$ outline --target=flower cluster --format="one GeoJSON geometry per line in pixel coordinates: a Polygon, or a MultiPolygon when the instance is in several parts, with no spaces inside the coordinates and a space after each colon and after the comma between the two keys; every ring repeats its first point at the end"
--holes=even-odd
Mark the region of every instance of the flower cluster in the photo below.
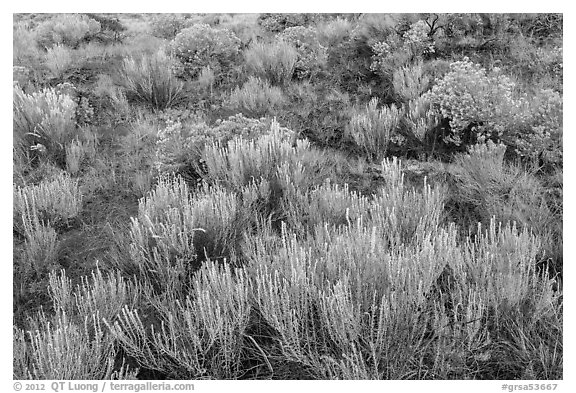
{"type": "Polygon", "coordinates": [[[316,28],[310,27],[297,26],[285,29],[281,35],[282,39],[291,44],[296,48],[298,55],[298,59],[296,63],[296,74],[299,78],[303,78],[309,76],[319,69],[327,60],[327,48],[319,43],[318,37],[316,28]]]}
{"type": "Polygon", "coordinates": [[[241,40],[231,31],[227,29],[217,29],[205,24],[197,24],[185,29],[178,33],[172,42],[172,50],[177,59],[183,64],[186,72],[192,77],[196,77],[204,67],[209,66],[214,70],[221,70],[226,69],[234,60],[240,51],[241,40]]]}

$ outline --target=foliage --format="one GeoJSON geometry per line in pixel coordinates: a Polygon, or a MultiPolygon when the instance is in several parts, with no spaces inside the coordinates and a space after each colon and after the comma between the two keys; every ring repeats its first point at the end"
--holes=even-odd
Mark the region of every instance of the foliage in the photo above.
{"type": "Polygon", "coordinates": [[[178,299],[164,305],[160,311],[161,321],[160,327],[146,329],[138,310],[125,308],[119,321],[109,326],[113,335],[128,353],[146,367],[165,373],[168,377],[178,379],[197,379],[202,378],[237,379],[242,373],[242,359],[244,335],[248,325],[251,307],[246,279],[242,271],[234,271],[226,265],[221,267],[210,261],[194,277],[193,291],[186,298],[178,299]]]}
{"type": "Polygon", "coordinates": [[[266,79],[273,84],[278,85],[286,85],[291,81],[298,59],[298,52],[293,46],[284,41],[280,40],[268,44],[260,43],[253,43],[244,53],[247,69],[254,76],[266,79]]]}
{"type": "Polygon", "coordinates": [[[85,15],[79,14],[58,14],[53,17],[39,24],[34,31],[35,31],[38,43],[43,47],[48,48],[60,44],[75,48],[82,42],[99,33],[101,29],[101,24],[85,15]]]}
{"type": "Polygon", "coordinates": [[[234,138],[241,137],[246,140],[250,140],[268,132],[270,127],[269,122],[244,117],[241,113],[224,120],[218,120],[212,127],[202,122],[194,124],[183,124],[178,122],[170,124],[159,132],[159,138],[157,142],[156,157],[157,168],[161,172],[172,172],[184,175],[188,171],[197,172],[204,148],[207,144],[218,143],[225,145],[234,138]]]}
{"type": "Polygon", "coordinates": [[[46,66],[50,71],[53,77],[58,79],[62,77],[64,73],[70,69],[73,63],[72,55],[69,49],[65,46],[61,44],[58,44],[48,49],[46,55],[46,66]]]}
{"type": "Polygon", "coordinates": [[[186,20],[182,14],[174,14],[164,13],[153,16],[151,23],[150,21],[152,35],[161,38],[170,40],[174,39],[177,34],[186,26],[186,20]]]}
{"type": "Polygon", "coordinates": [[[56,158],[64,152],[64,146],[76,136],[75,114],[76,104],[69,95],[57,92],[53,87],[29,94],[23,92],[19,86],[14,86],[14,99],[13,104],[14,116],[13,121],[14,147],[27,153],[31,152],[41,157],[56,158]]]}
{"type": "Polygon", "coordinates": [[[393,84],[395,92],[400,98],[402,102],[405,102],[418,99],[422,94],[428,90],[430,83],[429,76],[425,75],[422,62],[417,62],[416,64],[400,68],[394,71],[393,76],[393,84]]]}
{"type": "Polygon", "coordinates": [[[55,225],[61,224],[77,216],[80,212],[82,208],[82,198],[77,180],[73,180],[68,174],[61,174],[52,179],[46,179],[37,185],[30,185],[23,187],[16,187],[14,190],[14,213],[17,217],[26,211],[26,205],[33,210],[35,215],[38,215],[41,221],[55,225]]]}
{"type": "Polygon", "coordinates": [[[351,118],[347,132],[358,146],[365,152],[368,157],[378,162],[386,157],[390,143],[402,143],[402,137],[398,134],[398,130],[402,114],[400,109],[393,105],[389,107],[385,106],[378,109],[378,99],[374,97],[364,109],[356,109],[351,118]]]}
{"type": "Polygon", "coordinates": [[[314,14],[277,14],[265,13],[258,16],[258,25],[259,25],[266,30],[273,33],[279,33],[290,27],[305,26],[312,23],[317,16],[314,14]]]}
{"type": "Polygon", "coordinates": [[[476,133],[478,140],[493,137],[500,138],[508,125],[514,122],[514,117],[520,104],[514,96],[513,92],[515,85],[511,80],[496,69],[489,74],[485,69],[465,58],[464,60],[451,63],[449,73],[445,75],[443,79],[436,83],[426,97],[443,118],[449,119],[452,132],[449,141],[459,146],[465,137],[469,137],[466,132],[476,133]]]}
{"type": "Polygon", "coordinates": [[[209,66],[218,74],[224,73],[236,59],[240,49],[240,40],[236,37],[234,33],[226,29],[220,29],[214,28],[206,24],[197,24],[182,30],[176,36],[172,42],[172,50],[176,58],[182,63],[187,74],[192,78],[196,76],[204,67],[209,66]]]}
{"type": "Polygon", "coordinates": [[[174,62],[172,58],[160,50],[151,56],[137,60],[133,58],[124,59],[121,71],[124,86],[129,96],[137,100],[148,104],[154,108],[160,110],[166,109],[177,104],[183,97],[183,83],[177,79],[173,72],[174,62]]]}
{"type": "Polygon", "coordinates": [[[297,26],[285,29],[280,36],[280,38],[291,44],[296,48],[298,55],[298,59],[295,65],[296,76],[300,78],[310,77],[319,71],[327,61],[327,52],[325,47],[321,45],[318,39],[316,28],[297,26]]]}
{"type": "Polygon", "coordinates": [[[267,115],[274,115],[278,109],[286,103],[286,99],[282,91],[279,87],[273,86],[266,80],[251,76],[242,88],[238,87],[230,93],[225,105],[231,109],[242,112],[244,114],[254,117],[261,117],[267,115]]]}

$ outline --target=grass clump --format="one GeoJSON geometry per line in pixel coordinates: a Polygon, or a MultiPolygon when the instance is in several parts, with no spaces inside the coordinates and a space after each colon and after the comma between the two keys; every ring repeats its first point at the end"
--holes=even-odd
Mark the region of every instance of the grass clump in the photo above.
{"type": "Polygon", "coordinates": [[[378,162],[385,158],[388,152],[389,146],[396,136],[402,116],[401,110],[394,106],[384,106],[378,109],[378,99],[374,97],[364,109],[357,109],[352,116],[347,131],[352,139],[365,153],[370,158],[378,162]]]}
{"type": "Polygon", "coordinates": [[[231,109],[239,111],[251,117],[262,117],[266,115],[272,115],[286,103],[286,99],[281,89],[275,86],[271,86],[267,80],[261,80],[260,78],[251,76],[242,88],[238,87],[230,93],[225,105],[231,109]]]}
{"type": "Polygon", "coordinates": [[[177,79],[173,71],[174,63],[171,57],[165,54],[163,50],[159,50],[149,57],[144,57],[139,60],[131,57],[124,59],[121,71],[123,83],[128,96],[136,100],[147,104],[158,110],[164,110],[176,105],[184,98],[183,87],[183,83],[177,79]]]}
{"type": "Polygon", "coordinates": [[[298,53],[294,47],[288,43],[281,40],[269,44],[261,43],[253,43],[244,53],[248,71],[257,77],[264,78],[275,85],[286,85],[291,81],[295,68],[298,57],[298,53]]]}

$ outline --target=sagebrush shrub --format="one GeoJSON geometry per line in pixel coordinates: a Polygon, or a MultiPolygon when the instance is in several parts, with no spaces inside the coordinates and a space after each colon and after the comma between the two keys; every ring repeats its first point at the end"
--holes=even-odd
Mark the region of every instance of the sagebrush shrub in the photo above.
{"type": "Polygon", "coordinates": [[[214,125],[210,126],[203,122],[191,124],[171,123],[159,131],[156,152],[156,166],[160,172],[172,172],[184,175],[186,171],[198,171],[204,148],[207,144],[218,143],[225,145],[232,139],[236,137],[241,137],[248,140],[258,137],[268,132],[270,128],[269,122],[245,117],[240,113],[225,120],[218,120],[214,125]]]}
{"type": "Polygon", "coordinates": [[[249,72],[257,77],[264,78],[276,85],[286,85],[291,81],[298,58],[298,52],[292,45],[282,40],[266,44],[257,42],[251,45],[244,53],[247,68],[249,72]]]}
{"type": "Polygon", "coordinates": [[[418,63],[400,68],[394,71],[393,76],[393,84],[395,92],[401,99],[404,102],[418,99],[424,92],[428,90],[430,82],[430,79],[425,75],[422,62],[418,62],[418,63]]]}
{"type": "Polygon", "coordinates": [[[437,126],[440,120],[436,112],[432,109],[429,101],[425,97],[421,96],[414,99],[410,100],[403,106],[404,118],[404,123],[408,132],[420,142],[424,142],[429,132],[437,126]]]}
{"type": "Polygon", "coordinates": [[[214,28],[206,24],[196,24],[179,32],[172,42],[172,50],[175,56],[184,66],[186,71],[190,77],[195,77],[204,67],[209,66],[219,74],[228,69],[235,60],[240,50],[240,40],[236,37],[234,33],[226,29],[220,29],[214,28]]]}
{"type": "Polygon", "coordinates": [[[40,156],[46,156],[50,158],[54,158],[63,153],[65,145],[73,140],[76,135],[76,103],[69,95],[57,92],[53,87],[29,94],[25,93],[19,86],[14,86],[13,95],[13,127],[14,146],[29,155],[31,151],[40,156]]]}
{"type": "Polygon", "coordinates": [[[236,196],[221,187],[210,188],[206,186],[200,191],[194,194],[190,192],[186,183],[180,177],[172,178],[162,177],[155,188],[145,197],[140,200],[138,218],[132,218],[130,233],[130,261],[126,261],[124,268],[129,271],[136,270],[158,293],[180,293],[187,280],[187,275],[196,269],[200,261],[208,257],[220,258],[227,255],[233,251],[239,223],[237,219],[238,203],[236,196]]]}
{"type": "Polygon", "coordinates": [[[143,323],[138,310],[125,308],[118,322],[108,325],[113,335],[120,343],[126,352],[138,360],[140,364],[165,373],[172,378],[181,379],[213,378],[222,379],[235,379],[241,375],[245,334],[249,321],[251,306],[245,275],[241,270],[234,271],[225,264],[221,267],[211,261],[194,275],[193,289],[188,297],[172,301],[159,309],[161,326],[148,329],[143,323]]]}
{"type": "Polygon", "coordinates": [[[206,165],[206,179],[210,182],[222,184],[231,189],[238,191],[252,182],[261,179],[271,180],[277,177],[277,168],[285,162],[295,168],[296,164],[302,159],[305,151],[310,149],[310,142],[298,140],[296,146],[293,146],[291,133],[287,130],[280,127],[277,122],[273,122],[269,133],[254,140],[247,140],[240,138],[230,140],[226,145],[215,143],[206,146],[203,158],[206,165]]]}
{"type": "Polygon", "coordinates": [[[85,15],[79,14],[57,14],[38,25],[34,30],[38,43],[45,48],[49,48],[55,45],[60,44],[72,47],[76,47],[84,40],[99,33],[101,29],[100,23],[92,19],[85,15]]]}
{"type": "Polygon", "coordinates": [[[269,82],[256,77],[251,76],[245,84],[241,88],[239,87],[232,91],[226,101],[225,105],[231,109],[241,111],[242,113],[256,117],[261,117],[267,114],[273,114],[285,104],[287,100],[280,88],[276,86],[271,86],[269,82]]]}
{"type": "Polygon", "coordinates": [[[42,221],[55,225],[61,224],[78,216],[82,208],[82,196],[79,187],[78,180],[74,180],[67,174],[61,174],[52,179],[45,179],[37,185],[28,185],[24,187],[14,187],[14,214],[17,216],[23,214],[27,209],[26,205],[36,213],[42,221]]]}
{"type": "Polygon", "coordinates": [[[20,378],[27,379],[72,379],[93,380],[110,379],[118,376],[114,371],[116,351],[115,344],[111,335],[105,332],[101,323],[96,314],[90,316],[86,315],[85,319],[78,324],[71,322],[65,314],[58,314],[53,321],[42,315],[41,320],[41,326],[36,330],[27,331],[26,337],[17,335],[14,339],[21,342],[25,340],[26,361],[17,372],[20,378]]]}
{"type": "Polygon", "coordinates": [[[357,145],[364,151],[367,156],[376,161],[380,161],[386,157],[390,143],[399,140],[400,136],[398,130],[402,116],[401,110],[394,105],[389,106],[384,106],[378,109],[378,99],[374,97],[364,109],[356,109],[351,118],[347,128],[347,132],[357,145]]]}
{"type": "Polygon", "coordinates": [[[165,54],[163,50],[160,50],[151,56],[145,57],[138,60],[131,57],[124,59],[121,70],[123,84],[129,97],[148,104],[154,108],[161,110],[169,108],[177,104],[184,98],[183,87],[183,83],[177,79],[173,71],[175,63],[171,57],[165,54]]]}
{"type": "Polygon", "coordinates": [[[61,78],[66,71],[72,66],[73,62],[72,54],[70,52],[69,48],[61,44],[59,44],[48,49],[45,56],[46,60],[45,61],[46,66],[49,70],[54,78],[61,78]]]}
{"type": "Polygon", "coordinates": [[[487,224],[493,216],[501,222],[514,221],[521,227],[532,228],[535,232],[544,235],[554,217],[545,203],[543,186],[538,179],[529,173],[522,167],[504,162],[506,147],[502,144],[497,145],[490,142],[486,144],[470,146],[468,154],[461,154],[455,157],[454,165],[451,171],[455,181],[456,191],[452,196],[463,205],[471,206],[476,219],[487,224]]]}

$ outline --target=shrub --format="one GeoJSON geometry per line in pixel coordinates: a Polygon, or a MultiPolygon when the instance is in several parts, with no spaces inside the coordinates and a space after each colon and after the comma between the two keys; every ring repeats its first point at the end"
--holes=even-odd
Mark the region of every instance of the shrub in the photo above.
{"type": "Polygon", "coordinates": [[[286,129],[281,129],[277,122],[273,122],[270,133],[255,140],[245,140],[241,138],[231,139],[226,146],[215,143],[206,146],[203,157],[206,167],[206,177],[208,181],[223,185],[233,190],[238,191],[261,178],[270,181],[276,179],[278,166],[286,162],[293,170],[297,165],[298,161],[302,159],[305,151],[309,149],[310,144],[306,141],[297,141],[295,148],[286,129]]]}
{"type": "Polygon", "coordinates": [[[372,159],[379,161],[386,157],[390,142],[393,142],[400,137],[397,133],[401,118],[401,112],[397,107],[393,105],[389,107],[385,106],[379,109],[377,108],[378,102],[378,98],[373,98],[367,106],[362,110],[356,109],[350,121],[347,131],[356,144],[372,159]]]}
{"type": "Polygon", "coordinates": [[[160,110],[166,109],[177,104],[184,97],[183,90],[183,83],[176,78],[173,71],[174,63],[171,57],[167,56],[161,49],[153,55],[137,60],[133,58],[124,59],[121,72],[124,85],[129,96],[139,101],[149,104],[154,108],[160,110]]]}
{"type": "Polygon", "coordinates": [[[83,41],[91,37],[100,32],[101,28],[100,23],[92,19],[85,15],[75,14],[58,14],[53,17],[39,24],[34,31],[35,31],[38,43],[42,46],[48,48],[60,44],[72,47],[77,47],[83,41]]]}
{"type": "Polygon", "coordinates": [[[430,92],[426,93],[426,97],[442,117],[449,120],[452,133],[446,140],[457,145],[462,144],[464,137],[471,138],[466,133],[472,132],[480,140],[487,138],[500,138],[508,125],[513,124],[516,108],[521,104],[513,96],[514,83],[507,77],[496,70],[489,74],[481,67],[465,58],[464,60],[455,62],[450,65],[450,72],[432,88],[430,92]]]}
{"type": "Polygon", "coordinates": [[[89,276],[80,276],[80,284],[73,286],[72,281],[67,275],[65,270],[61,270],[59,274],[54,271],[50,272],[48,291],[56,312],[67,317],[71,322],[82,323],[87,316],[95,315],[102,321],[113,323],[118,317],[124,307],[135,307],[140,297],[139,289],[123,278],[119,272],[105,274],[98,268],[89,276]]]}
{"type": "Polygon", "coordinates": [[[218,120],[213,126],[209,126],[202,122],[194,124],[183,124],[179,122],[168,124],[166,128],[159,131],[159,138],[157,142],[156,157],[156,166],[160,172],[167,172],[178,173],[185,176],[189,172],[197,173],[199,169],[199,161],[202,157],[205,146],[213,143],[225,145],[232,139],[236,137],[241,137],[247,140],[253,139],[268,132],[270,128],[269,122],[245,117],[240,113],[225,120],[218,120]]]}
{"type": "Polygon", "coordinates": [[[164,373],[170,378],[181,379],[213,378],[220,379],[237,379],[242,373],[244,335],[248,325],[251,307],[246,279],[242,271],[234,271],[226,265],[221,267],[209,261],[194,277],[193,290],[188,297],[171,301],[160,309],[161,327],[147,329],[144,325],[138,311],[125,308],[119,321],[109,325],[112,333],[128,354],[137,359],[139,363],[149,368],[164,373]]]}
{"type": "Polygon", "coordinates": [[[151,23],[150,21],[152,35],[161,38],[171,40],[186,26],[186,20],[182,14],[161,14],[153,16],[151,23]]]}
{"type": "Polygon", "coordinates": [[[499,221],[515,221],[519,224],[528,226],[536,230],[543,229],[550,214],[544,201],[544,191],[539,181],[520,167],[503,162],[506,148],[503,144],[496,145],[490,142],[484,145],[475,145],[469,148],[469,153],[458,155],[455,159],[455,165],[452,171],[458,190],[457,197],[462,203],[473,205],[480,221],[488,223],[491,217],[495,216],[499,221]]]}
{"type": "Polygon", "coordinates": [[[31,94],[25,94],[19,86],[14,86],[14,100],[13,104],[14,114],[13,122],[14,146],[27,153],[31,151],[40,156],[44,155],[50,158],[56,158],[63,154],[64,146],[74,138],[76,133],[75,116],[76,104],[70,96],[58,92],[52,88],[45,89],[31,94]]]}
{"type": "Polygon", "coordinates": [[[301,26],[286,28],[279,37],[291,44],[296,48],[298,55],[298,59],[296,63],[296,75],[300,78],[311,77],[316,73],[326,64],[327,58],[327,51],[325,47],[321,45],[318,39],[316,29],[311,27],[306,28],[301,26]]]}
{"type": "Polygon", "coordinates": [[[404,118],[404,122],[407,131],[410,136],[417,139],[421,143],[425,142],[431,130],[438,126],[439,120],[437,113],[431,108],[430,103],[425,97],[420,96],[415,99],[410,100],[403,106],[404,118]]]}
{"type": "Polygon", "coordinates": [[[279,33],[290,27],[303,26],[310,24],[315,19],[316,15],[314,14],[277,14],[265,13],[259,15],[257,21],[260,26],[266,30],[273,33],[279,33]]]}
{"type": "Polygon", "coordinates": [[[84,162],[91,161],[95,158],[96,154],[96,150],[95,141],[89,141],[83,142],[78,139],[71,142],[66,148],[66,170],[72,175],[77,174],[80,170],[84,162]]]}
{"type": "Polygon", "coordinates": [[[395,92],[400,98],[404,102],[418,99],[424,92],[428,90],[430,82],[429,78],[424,73],[422,61],[415,64],[400,68],[394,71],[393,76],[393,84],[395,92]]]}
{"type": "Polygon", "coordinates": [[[54,78],[61,78],[66,71],[70,69],[73,63],[73,59],[69,49],[63,45],[58,44],[53,47],[49,48],[45,56],[46,58],[46,65],[49,70],[54,78]]]}
{"type": "Polygon", "coordinates": [[[39,65],[39,62],[42,56],[36,41],[35,33],[31,31],[22,24],[15,24],[13,31],[13,66],[23,66],[30,67],[35,65],[39,65]]]}
{"type": "MultiPolygon", "coordinates": [[[[115,344],[111,337],[103,331],[101,324],[96,315],[87,316],[81,324],[71,323],[65,314],[60,314],[53,322],[43,316],[41,320],[42,326],[37,330],[27,332],[28,340],[25,346],[27,362],[17,372],[22,379],[65,379],[96,380],[118,378],[118,374],[114,373],[115,357],[116,353],[115,344]]],[[[15,336],[15,340],[24,341],[24,337],[15,336]]]]}
{"type": "Polygon", "coordinates": [[[14,190],[14,213],[17,217],[25,213],[28,208],[34,210],[34,215],[38,215],[40,220],[51,225],[58,225],[76,217],[80,212],[82,208],[82,199],[77,180],[72,180],[68,174],[60,174],[52,180],[45,180],[37,185],[31,185],[23,187],[16,187],[14,190]]]}
{"type": "Polygon", "coordinates": [[[240,41],[231,31],[224,29],[217,29],[205,24],[198,24],[185,29],[178,33],[172,42],[172,50],[175,56],[184,66],[185,70],[191,78],[195,77],[204,67],[209,66],[218,74],[222,74],[227,71],[236,58],[239,53],[240,47],[240,41]]]}
{"type": "Polygon", "coordinates": [[[154,291],[159,294],[182,293],[183,288],[189,283],[189,274],[196,270],[206,257],[221,258],[233,252],[240,222],[237,217],[238,203],[236,196],[217,186],[210,188],[206,186],[199,192],[193,195],[189,191],[185,182],[180,178],[161,178],[157,186],[145,197],[140,200],[138,218],[133,218],[130,231],[130,261],[125,262],[123,268],[128,271],[136,271],[154,291]]]}
{"type": "Polygon", "coordinates": [[[247,82],[241,88],[237,87],[234,91],[231,92],[225,104],[229,108],[239,111],[252,117],[261,117],[267,114],[273,114],[286,103],[286,99],[279,87],[271,86],[268,81],[251,76],[247,82]]]}
{"type": "Polygon", "coordinates": [[[276,85],[285,85],[289,83],[292,78],[298,58],[298,54],[295,48],[291,45],[283,41],[278,41],[267,44],[261,43],[254,43],[244,53],[247,68],[250,73],[257,77],[264,78],[276,85]]]}
{"type": "Polygon", "coordinates": [[[36,273],[39,276],[45,273],[54,267],[56,263],[58,241],[56,232],[53,227],[44,223],[39,220],[38,216],[31,206],[25,205],[21,218],[25,240],[20,268],[20,274],[25,277],[32,273],[36,273]]]}

